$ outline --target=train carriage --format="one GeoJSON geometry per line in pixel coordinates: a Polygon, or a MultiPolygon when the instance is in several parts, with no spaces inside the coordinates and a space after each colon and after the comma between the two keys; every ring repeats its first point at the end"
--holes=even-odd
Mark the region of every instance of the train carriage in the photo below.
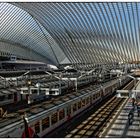
{"type": "MultiPolygon", "coordinates": [[[[103,85],[97,89],[90,88],[81,90],[76,94],[73,94],[73,96],[69,96],[69,100],[66,101],[61,103],[56,106],[48,108],[49,107],[44,105],[42,109],[40,105],[38,108],[32,108],[27,111],[27,115],[28,121],[29,126],[41,137],[42,137],[46,134],[52,131],[57,127],[58,127],[69,120],[73,117],[78,115],[80,113],[87,111],[91,106],[96,104],[96,103],[101,101],[103,98],[104,97],[112,94],[117,86],[118,80],[113,80],[111,84],[109,82],[103,85]],[[44,110],[43,112],[43,108],[47,108],[44,110]]],[[[15,137],[21,137],[24,130],[24,125],[22,119],[18,119],[18,121],[16,121],[13,123],[0,129],[0,136],[3,137],[8,137],[6,136],[15,137]]],[[[58,102],[57,100],[56,103],[58,102]]]]}

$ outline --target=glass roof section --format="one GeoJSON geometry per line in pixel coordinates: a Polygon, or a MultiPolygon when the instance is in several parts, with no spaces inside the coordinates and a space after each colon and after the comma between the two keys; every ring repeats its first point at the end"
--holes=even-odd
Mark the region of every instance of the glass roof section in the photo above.
{"type": "MultiPolygon", "coordinates": [[[[16,18],[12,18],[13,23],[11,26],[7,23],[6,27],[8,31],[13,33],[10,37],[3,34],[4,38],[13,39],[14,32],[17,32],[24,29],[24,34],[27,34],[26,38],[22,39],[22,43],[26,46],[30,47],[38,52],[45,57],[47,57],[51,60],[56,63],[66,63],[70,62],[73,66],[78,67],[78,65],[82,65],[87,67],[91,66],[95,64],[105,64],[109,63],[122,62],[127,63],[136,62],[140,61],[140,3],[137,2],[127,3],[104,2],[96,3],[97,2],[91,3],[39,3],[10,3],[18,7],[22,12],[22,16],[20,16],[18,20],[16,18]],[[15,29],[9,27],[14,26],[18,21],[19,27],[15,29]],[[50,36],[47,39],[47,43],[46,40],[46,36],[50,36]],[[55,42],[55,46],[51,41],[55,42]],[[24,16],[28,14],[31,16],[24,16]],[[34,38],[30,39],[32,35],[34,38]],[[52,45],[53,49],[49,46],[52,45]]],[[[5,10],[13,13],[10,14],[15,15],[14,12],[17,13],[15,9],[5,7],[9,10],[5,10]]],[[[21,39],[18,39],[20,33],[18,33],[16,42],[17,41],[21,42],[21,39]]],[[[3,33],[8,33],[4,29],[3,33]]]]}
{"type": "Polygon", "coordinates": [[[1,19],[1,23],[0,40],[2,41],[4,40],[14,42],[20,44],[25,47],[29,48],[30,50],[34,51],[40,55],[46,58],[46,63],[48,59],[52,64],[58,65],[65,57],[63,53],[59,48],[59,47],[50,35],[42,25],[29,14],[25,11],[20,8],[17,7],[8,3],[0,3],[1,11],[0,15],[1,19]],[[57,58],[55,53],[54,50],[56,50],[57,47],[57,51],[56,52],[62,53],[61,58],[59,57],[57,58]]]}

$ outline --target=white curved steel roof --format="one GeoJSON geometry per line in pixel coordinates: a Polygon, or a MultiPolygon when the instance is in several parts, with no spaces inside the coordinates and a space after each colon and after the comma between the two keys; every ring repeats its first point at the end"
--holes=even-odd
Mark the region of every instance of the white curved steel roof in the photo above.
{"type": "Polygon", "coordinates": [[[40,55],[49,60],[54,64],[69,63],[69,62],[75,66],[82,65],[87,67],[92,66],[95,64],[105,64],[109,63],[122,62],[127,63],[136,62],[140,61],[140,3],[137,2],[119,3],[112,2],[92,3],[30,3],[1,3],[2,15],[2,24],[3,26],[2,31],[0,34],[0,38],[2,38],[14,41],[20,43],[24,46],[30,48],[35,51],[40,55]],[[8,16],[4,14],[8,12],[8,16]],[[9,19],[7,22],[7,17],[9,19]]]}

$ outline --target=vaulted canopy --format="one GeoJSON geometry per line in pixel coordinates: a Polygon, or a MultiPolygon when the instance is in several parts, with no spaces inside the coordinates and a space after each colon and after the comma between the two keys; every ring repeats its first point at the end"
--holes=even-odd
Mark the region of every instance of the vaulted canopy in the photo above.
{"type": "Polygon", "coordinates": [[[52,3],[26,3],[0,3],[1,11],[1,23],[0,41],[7,41],[17,43],[21,46],[26,48],[33,52],[37,56],[42,60],[56,65],[63,64],[71,64],[75,67],[82,66],[88,67],[92,67],[97,64],[106,64],[123,62],[124,63],[135,63],[140,61],[140,3],[136,2],[128,3],[113,3],[109,2],[95,3],[52,3]]]}

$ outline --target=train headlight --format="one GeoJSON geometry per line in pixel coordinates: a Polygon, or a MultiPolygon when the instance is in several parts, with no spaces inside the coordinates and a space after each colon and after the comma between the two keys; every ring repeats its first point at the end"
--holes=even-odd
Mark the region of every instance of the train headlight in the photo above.
{"type": "Polygon", "coordinates": [[[39,88],[41,84],[40,83],[36,83],[35,87],[36,86],[38,88],[39,88]]]}
{"type": "Polygon", "coordinates": [[[26,83],[30,86],[32,82],[30,81],[29,81],[26,83]]]}

